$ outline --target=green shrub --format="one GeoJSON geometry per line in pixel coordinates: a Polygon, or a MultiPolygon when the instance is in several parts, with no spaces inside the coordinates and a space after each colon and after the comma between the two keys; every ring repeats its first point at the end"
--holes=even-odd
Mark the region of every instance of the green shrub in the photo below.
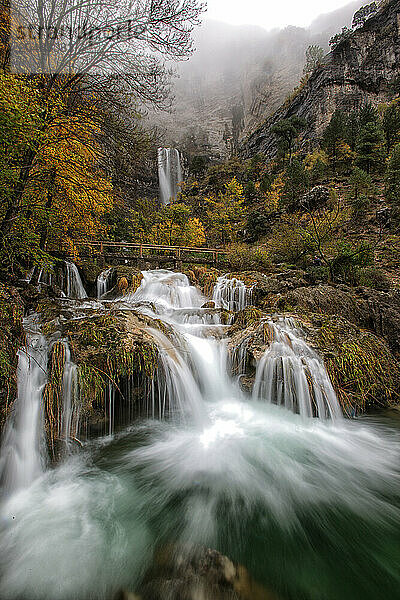
{"type": "Polygon", "coordinates": [[[384,272],[377,268],[373,266],[367,266],[359,269],[356,275],[357,285],[368,287],[383,291],[387,291],[390,287],[390,283],[387,277],[384,272]]]}
{"type": "Polygon", "coordinates": [[[230,267],[234,270],[255,270],[264,271],[269,270],[271,263],[269,255],[265,249],[260,247],[253,247],[242,244],[236,244],[238,245],[233,245],[228,249],[227,256],[227,260],[230,267]]]}

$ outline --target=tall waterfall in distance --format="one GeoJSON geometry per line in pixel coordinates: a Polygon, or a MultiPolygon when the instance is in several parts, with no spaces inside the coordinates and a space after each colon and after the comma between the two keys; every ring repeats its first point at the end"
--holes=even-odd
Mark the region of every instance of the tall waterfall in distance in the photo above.
{"type": "Polygon", "coordinates": [[[160,200],[163,205],[167,205],[172,200],[176,200],[179,190],[179,185],[182,181],[183,176],[181,162],[181,157],[179,151],[173,148],[158,148],[158,170],[160,194],[160,200]]]}

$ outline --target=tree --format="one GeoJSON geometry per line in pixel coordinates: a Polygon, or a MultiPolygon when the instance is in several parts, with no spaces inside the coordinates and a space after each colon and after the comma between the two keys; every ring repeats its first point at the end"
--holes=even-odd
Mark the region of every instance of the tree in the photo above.
{"type": "Polygon", "coordinates": [[[379,122],[369,121],[361,128],[358,137],[356,147],[357,158],[356,159],[356,164],[361,168],[368,173],[378,172],[383,168],[385,160],[385,139],[383,129],[379,122]]]}
{"type": "Polygon", "coordinates": [[[386,177],[385,196],[388,201],[398,210],[400,207],[400,142],[394,146],[388,162],[388,168],[386,177]]]}
{"type": "Polygon", "coordinates": [[[373,188],[373,184],[371,176],[367,172],[355,166],[349,180],[354,200],[357,201],[361,193],[362,194],[369,194],[373,188]]]}
{"type": "Polygon", "coordinates": [[[354,29],[362,27],[368,19],[376,13],[378,9],[376,1],[362,7],[355,13],[353,17],[352,26],[354,29]]]}
{"type": "MultiPolygon", "coordinates": [[[[321,143],[322,146],[327,152],[331,161],[333,169],[336,169],[339,162],[343,161],[343,158],[346,156],[347,152],[345,145],[346,133],[346,116],[344,112],[340,110],[336,110],[333,114],[329,123],[323,133],[321,143]]],[[[351,150],[349,146],[347,150],[351,150]]]]}
{"type": "Polygon", "coordinates": [[[212,243],[225,245],[225,244],[238,241],[239,234],[244,228],[246,213],[244,203],[243,186],[237,182],[236,178],[234,178],[224,186],[224,192],[219,194],[218,197],[211,197],[206,199],[208,205],[207,218],[212,243]]]}
{"type": "Polygon", "coordinates": [[[67,89],[84,81],[87,86],[106,81],[112,86],[117,80],[124,80],[137,97],[153,103],[165,99],[169,71],[164,65],[160,57],[176,60],[184,60],[193,50],[191,33],[195,25],[199,24],[199,16],[206,7],[195,0],[121,0],[116,4],[106,0],[89,0],[82,2],[75,0],[19,0],[18,4],[12,6],[12,19],[18,23],[18,35],[13,38],[14,71],[45,75],[40,81],[51,88],[61,77],[67,89]]]}
{"type": "Polygon", "coordinates": [[[329,156],[324,150],[316,149],[311,153],[306,156],[304,163],[305,168],[308,174],[309,179],[311,184],[314,184],[323,179],[326,175],[328,170],[329,164],[329,156]]]}
{"type": "Polygon", "coordinates": [[[300,133],[304,128],[306,124],[305,120],[295,115],[294,116],[281,120],[273,126],[271,130],[277,139],[278,143],[278,148],[284,157],[287,153],[289,156],[289,164],[291,161],[293,152],[295,147],[295,143],[300,133]]]}
{"type": "Polygon", "coordinates": [[[349,113],[345,115],[345,119],[344,140],[349,146],[352,152],[354,152],[356,147],[357,139],[360,127],[360,116],[358,111],[353,110],[349,113]]]}
{"type": "Polygon", "coordinates": [[[296,158],[288,166],[284,175],[284,184],[281,195],[281,202],[291,210],[295,209],[298,202],[302,194],[306,192],[308,185],[308,174],[302,162],[296,158]]]}
{"type": "Polygon", "coordinates": [[[385,133],[386,143],[386,147],[388,153],[394,145],[399,142],[400,136],[400,108],[397,102],[393,102],[388,106],[384,112],[382,125],[385,133]]]}
{"type": "Polygon", "coordinates": [[[349,214],[334,196],[329,204],[316,210],[309,209],[304,212],[290,215],[284,215],[280,223],[275,226],[269,244],[277,259],[306,265],[308,261],[317,257],[326,270],[331,281],[335,281],[340,277],[352,283],[354,279],[354,271],[359,268],[370,264],[372,256],[371,248],[364,243],[356,244],[351,244],[344,241],[341,233],[343,225],[348,221],[349,214]]]}
{"type": "Polygon", "coordinates": [[[330,44],[332,50],[334,50],[343,42],[348,39],[352,32],[352,30],[346,27],[343,27],[340,33],[337,34],[332,37],[329,41],[329,46],[330,44]]]}
{"type": "Polygon", "coordinates": [[[205,239],[205,233],[202,223],[196,218],[192,217],[190,208],[181,203],[174,203],[163,208],[154,216],[156,223],[151,227],[150,240],[158,244],[178,245],[193,246],[200,246],[204,245],[205,239]]]}
{"type": "Polygon", "coordinates": [[[317,45],[310,45],[307,49],[305,54],[306,62],[303,71],[304,74],[308,74],[312,72],[319,66],[322,64],[324,53],[323,49],[317,45]]]}
{"type": "Polygon", "coordinates": [[[41,124],[37,131],[38,139],[19,155],[19,172],[11,193],[7,196],[7,207],[0,222],[0,236],[5,237],[9,234],[20,211],[26,187],[38,162],[39,139],[51,128],[57,106],[65,113],[73,114],[79,102],[96,103],[98,98],[106,96],[123,104],[133,95],[136,100],[161,105],[168,96],[171,71],[164,64],[164,58],[178,60],[186,58],[193,50],[191,33],[204,7],[195,0],[121,0],[116,8],[114,3],[101,0],[89,0],[82,2],[71,0],[22,0],[18,4],[18,11],[13,4],[13,20],[18,24],[12,53],[14,70],[30,74],[30,87],[40,93],[43,105],[40,114],[41,124]]]}
{"type": "Polygon", "coordinates": [[[0,162],[2,169],[0,175],[1,202],[0,207],[0,222],[8,224],[9,230],[1,237],[2,257],[11,269],[11,255],[16,263],[21,265],[38,264],[42,259],[49,260],[42,252],[50,244],[57,248],[66,247],[72,251],[77,237],[88,237],[103,230],[101,217],[113,204],[112,186],[108,178],[98,165],[98,158],[101,151],[98,141],[99,125],[94,110],[89,114],[82,111],[70,114],[64,101],[59,97],[44,100],[42,96],[26,82],[12,75],[2,74],[0,78],[1,136],[0,162]],[[21,159],[30,155],[29,170],[21,166],[21,159]],[[13,204],[18,191],[18,205],[13,204]],[[48,123],[44,127],[44,113],[48,123]]]}

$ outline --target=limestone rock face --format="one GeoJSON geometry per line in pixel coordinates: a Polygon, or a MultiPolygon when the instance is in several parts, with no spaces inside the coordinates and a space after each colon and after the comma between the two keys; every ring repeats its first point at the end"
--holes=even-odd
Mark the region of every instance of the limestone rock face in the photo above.
{"type": "Polygon", "coordinates": [[[306,151],[313,147],[325,128],[335,110],[340,109],[347,111],[357,109],[367,101],[376,106],[380,103],[389,99],[391,94],[391,83],[400,73],[400,0],[392,0],[383,4],[379,11],[365,23],[363,27],[355,31],[329,54],[325,58],[324,64],[314,71],[306,84],[290,102],[286,103],[260,126],[242,143],[241,152],[245,158],[261,152],[271,159],[277,151],[275,137],[271,132],[271,127],[280,120],[296,115],[304,119],[307,125],[303,133],[301,148],[306,151]]]}

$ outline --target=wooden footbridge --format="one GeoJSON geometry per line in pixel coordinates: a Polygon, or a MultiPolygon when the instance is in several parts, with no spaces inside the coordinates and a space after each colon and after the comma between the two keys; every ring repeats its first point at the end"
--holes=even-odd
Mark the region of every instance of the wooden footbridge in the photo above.
{"type": "Polygon", "coordinates": [[[175,267],[179,267],[181,263],[191,263],[206,264],[216,266],[225,262],[227,253],[225,249],[219,248],[207,248],[183,246],[162,245],[141,243],[130,243],[99,240],[91,240],[89,241],[83,241],[77,244],[80,257],[94,260],[98,259],[102,259],[110,264],[121,261],[140,265],[147,262],[164,264],[173,262],[175,267]]]}

